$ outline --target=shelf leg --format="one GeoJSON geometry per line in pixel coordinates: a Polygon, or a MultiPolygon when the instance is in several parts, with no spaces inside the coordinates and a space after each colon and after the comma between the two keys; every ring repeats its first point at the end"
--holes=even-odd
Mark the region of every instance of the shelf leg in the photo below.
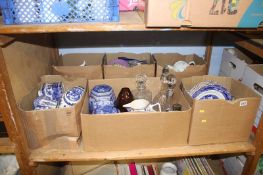
{"type": "Polygon", "coordinates": [[[256,133],[255,138],[253,142],[256,148],[255,155],[253,155],[247,156],[246,164],[245,164],[242,175],[254,175],[259,159],[260,161],[261,154],[263,150],[263,112],[261,116],[261,117],[256,133]]]}
{"type": "Polygon", "coordinates": [[[206,41],[206,47],[205,56],[204,58],[206,62],[207,66],[207,75],[209,72],[210,65],[212,52],[213,46],[213,34],[212,32],[208,32],[207,34],[206,41]]]}
{"type": "Polygon", "coordinates": [[[17,109],[17,105],[15,100],[7,70],[2,50],[0,47],[0,110],[8,133],[11,140],[15,145],[15,152],[16,156],[20,169],[20,174],[23,175],[32,175],[36,174],[35,168],[30,166],[29,163],[29,155],[30,153],[28,148],[26,139],[24,133],[20,133],[22,126],[18,124],[22,122],[19,122],[19,113],[17,109]]]}

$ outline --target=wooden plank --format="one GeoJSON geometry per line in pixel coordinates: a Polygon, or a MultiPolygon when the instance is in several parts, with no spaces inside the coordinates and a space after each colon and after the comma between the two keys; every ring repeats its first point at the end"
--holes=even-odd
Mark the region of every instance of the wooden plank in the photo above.
{"type": "Polygon", "coordinates": [[[30,162],[44,162],[67,161],[95,161],[116,160],[120,160],[143,159],[150,159],[159,158],[176,157],[193,156],[221,154],[234,153],[248,153],[253,154],[255,148],[252,144],[245,142],[237,142],[239,143],[217,144],[212,145],[190,146],[181,146],[168,148],[152,149],[131,150],[127,151],[118,151],[96,152],[86,152],[81,149],[81,145],[78,149],[47,149],[43,148],[37,149],[32,152],[30,156],[30,162]]]}
{"type": "Polygon", "coordinates": [[[17,160],[19,164],[21,175],[33,175],[35,172],[33,168],[29,166],[28,161],[29,163],[29,150],[27,146],[27,142],[24,134],[22,129],[21,122],[19,122],[19,113],[17,109],[17,105],[15,99],[14,94],[12,90],[11,83],[9,78],[3,53],[2,49],[0,49],[0,110],[6,127],[10,138],[14,143],[15,145],[15,152],[17,160]]]}
{"type": "Polygon", "coordinates": [[[263,141],[262,143],[263,137],[263,115],[262,113],[261,118],[256,132],[254,141],[253,141],[256,149],[255,151],[255,155],[253,156],[248,156],[248,157],[245,164],[242,175],[253,175],[256,169],[258,162],[260,159],[261,155],[263,152],[263,141]]]}
{"type": "Polygon", "coordinates": [[[1,154],[8,153],[14,153],[15,147],[13,143],[11,142],[9,138],[0,138],[0,152],[1,154]]]}
{"type": "Polygon", "coordinates": [[[8,36],[4,35],[0,35],[0,46],[2,46],[2,47],[14,41],[15,39],[15,38],[8,36]]]}
{"type": "Polygon", "coordinates": [[[99,31],[157,31],[155,30],[164,31],[170,30],[181,31],[263,31],[263,28],[250,29],[246,29],[240,28],[241,29],[233,28],[187,28],[183,27],[179,28],[146,28],[143,20],[142,13],[138,14],[137,12],[120,12],[120,22],[104,23],[72,23],[50,24],[42,24],[20,25],[0,25],[0,34],[4,34],[27,33],[43,33],[66,32],[76,32],[99,31]]]}
{"type": "Polygon", "coordinates": [[[205,58],[204,58],[206,62],[207,70],[206,74],[207,73],[208,75],[210,66],[212,52],[213,46],[213,34],[212,32],[208,32],[207,35],[206,41],[206,45],[205,58]]]}
{"type": "Polygon", "coordinates": [[[237,45],[253,53],[258,56],[263,58],[263,44],[262,47],[260,47],[252,43],[247,40],[243,40],[241,41],[236,42],[237,45]]]}

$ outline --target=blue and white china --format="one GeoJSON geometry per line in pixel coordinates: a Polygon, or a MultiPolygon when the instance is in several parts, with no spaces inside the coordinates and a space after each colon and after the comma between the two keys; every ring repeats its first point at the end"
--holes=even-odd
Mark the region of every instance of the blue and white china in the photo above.
{"type": "Polygon", "coordinates": [[[37,97],[33,102],[33,109],[37,110],[52,109],[56,108],[58,104],[58,102],[50,99],[49,97],[43,96],[39,96],[41,97],[37,97]]]}
{"type": "Polygon", "coordinates": [[[38,97],[34,100],[33,105],[33,109],[37,110],[41,110],[59,108],[70,107],[74,105],[79,102],[79,101],[84,94],[86,90],[82,87],[78,86],[72,88],[64,93],[64,87],[62,82],[56,82],[54,83],[44,83],[41,88],[38,92],[38,97]]]}
{"type": "Polygon", "coordinates": [[[115,107],[110,105],[106,105],[101,107],[96,108],[93,112],[93,114],[110,114],[119,113],[119,110],[115,107]]]}
{"type": "Polygon", "coordinates": [[[59,107],[61,108],[66,107],[70,107],[79,102],[80,101],[82,96],[83,96],[85,89],[83,87],[77,86],[69,90],[64,93],[59,107]]]}
{"type": "Polygon", "coordinates": [[[228,89],[227,89],[221,85],[216,83],[217,82],[208,81],[204,81],[206,82],[202,82],[193,87],[189,92],[189,95],[193,96],[191,97],[198,100],[213,99],[217,99],[232,100],[232,98],[231,94],[228,89]]]}
{"type": "Polygon", "coordinates": [[[116,97],[113,90],[111,86],[104,84],[100,85],[96,85],[91,91],[89,97],[89,112],[91,113],[98,108],[102,108],[105,106],[113,106],[115,105],[116,97]]]}
{"type": "Polygon", "coordinates": [[[57,82],[53,83],[44,83],[41,88],[38,92],[38,96],[45,96],[50,98],[51,100],[60,101],[60,100],[62,97],[64,90],[64,88],[62,82],[57,82]]]}

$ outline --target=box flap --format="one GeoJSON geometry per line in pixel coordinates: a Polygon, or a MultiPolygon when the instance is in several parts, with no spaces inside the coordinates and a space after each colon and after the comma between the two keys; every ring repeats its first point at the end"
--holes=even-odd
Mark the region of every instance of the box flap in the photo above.
{"type": "Polygon", "coordinates": [[[60,57],[59,65],[62,66],[79,66],[85,62],[87,66],[88,65],[100,65],[102,64],[102,60],[105,54],[103,53],[74,53],[70,54],[66,54],[60,57]]]}

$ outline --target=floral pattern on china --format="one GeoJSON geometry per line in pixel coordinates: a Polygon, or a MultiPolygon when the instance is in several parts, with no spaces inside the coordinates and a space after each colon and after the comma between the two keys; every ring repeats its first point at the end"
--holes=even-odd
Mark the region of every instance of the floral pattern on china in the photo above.
{"type": "Polygon", "coordinates": [[[188,92],[191,97],[198,100],[216,99],[232,100],[233,97],[232,96],[229,90],[222,85],[218,84],[217,82],[211,81],[205,81],[196,85],[188,92]]]}

